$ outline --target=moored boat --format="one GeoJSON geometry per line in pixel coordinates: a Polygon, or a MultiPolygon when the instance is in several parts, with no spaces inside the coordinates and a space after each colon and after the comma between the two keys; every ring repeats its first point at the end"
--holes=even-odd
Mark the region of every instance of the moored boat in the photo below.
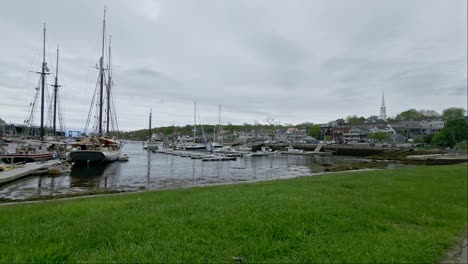
{"type": "MultiPolygon", "coordinates": [[[[107,67],[104,66],[105,34],[105,9],[104,11],[102,39],[102,49],[101,56],[99,60],[99,65],[97,68],[99,71],[98,84],[99,82],[98,102],[96,102],[98,106],[96,115],[98,119],[97,125],[94,129],[98,129],[88,137],[78,142],[72,143],[74,149],[70,152],[69,157],[74,163],[74,165],[98,165],[107,162],[117,161],[119,159],[121,152],[121,143],[113,138],[110,139],[111,131],[118,131],[118,128],[110,127],[110,125],[116,123],[116,116],[113,109],[111,109],[111,97],[112,99],[111,92],[112,83],[111,74],[111,52],[110,41],[109,39],[108,61],[107,67]],[[107,70],[107,82],[105,79],[105,73],[107,70]],[[104,111],[106,114],[105,121],[103,115],[104,111]],[[106,128],[102,128],[104,123],[106,123],[106,128]]],[[[93,98],[91,105],[91,110],[95,103],[93,98]]],[[[88,115],[88,120],[91,118],[88,115]]]]}
{"type": "Polygon", "coordinates": [[[102,163],[115,161],[119,159],[121,153],[121,149],[120,142],[101,137],[100,138],[94,137],[89,137],[77,142],[73,143],[72,146],[74,147],[70,152],[69,156],[74,163],[74,165],[83,165],[92,166],[102,164],[102,163]]]}
{"type": "MultiPolygon", "coordinates": [[[[23,163],[50,160],[55,156],[55,152],[49,148],[50,144],[45,144],[45,133],[44,122],[45,116],[44,112],[46,107],[45,102],[45,93],[46,89],[45,85],[46,81],[46,77],[49,73],[49,69],[47,66],[45,51],[46,47],[46,28],[44,23],[43,35],[42,66],[40,72],[36,72],[40,75],[40,87],[36,87],[36,95],[33,103],[30,104],[30,111],[28,119],[25,121],[26,127],[24,131],[28,131],[32,125],[34,114],[34,106],[36,105],[36,101],[40,96],[40,105],[41,109],[40,116],[40,142],[29,140],[19,142],[12,152],[5,151],[0,155],[0,159],[5,163],[23,163]]],[[[54,130],[55,128],[55,119],[54,121],[54,130]]],[[[25,137],[27,133],[23,132],[25,137]]],[[[5,142],[7,140],[1,140],[5,142]]],[[[4,150],[3,146],[1,150],[4,150]]],[[[55,111],[54,116],[55,118],[55,111]]]]}
{"type": "Polygon", "coordinates": [[[0,158],[2,162],[11,164],[14,163],[25,163],[41,161],[48,160],[52,159],[54,157],[53,153],[46,151],[42,152],[37,148],[34,147],[30,148],[24,147],[20,147],[25,150],[23,151],[19,151],[14,153],[1,155],[0,158]]]}

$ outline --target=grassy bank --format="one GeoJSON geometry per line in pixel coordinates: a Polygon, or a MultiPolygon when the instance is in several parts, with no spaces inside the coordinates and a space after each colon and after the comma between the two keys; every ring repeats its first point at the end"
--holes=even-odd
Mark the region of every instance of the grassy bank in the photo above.
{"type": "Polygon", "coordinates": [[[418,167],[395,170],[372,171],[336,174],[240,185],[210,187],[123,195],[0,207],[0,262],[234,262],[233,257],[239,257],[245,262],[419,262],[438,262],[454,243],[457,235],[467,226],[467,164],[432,167],[418,167]]]}

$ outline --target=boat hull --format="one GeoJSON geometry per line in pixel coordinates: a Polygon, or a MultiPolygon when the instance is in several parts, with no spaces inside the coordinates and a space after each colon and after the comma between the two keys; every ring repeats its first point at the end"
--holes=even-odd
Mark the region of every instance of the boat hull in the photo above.
{"type": "Polygon", "coordinates": [[[53,158],[53,154],[51,153],[46,153],[42,154],[5,154],[0,156],[2,162],[9,164],[14,163],[33,162],[40,161],[49,160],[53,158]]]}
{"type": "Polygon", "coordinates": [[[70,152],[70,157],[74,163],[74,165],[83,166],[81,165],[89,166],[93,166],[101,164],[106,162],[110,162],[117,161],[120,156],[120,150],[110,151],[88,150],[79,150],[70,152]]]}
{"type": "Polygon", "coordinates": [[[187,146],[183,148],[186,150],[202,150],[208,148],[205,146],[187,146]]]}
{"type": "Polygon", "coordinates": [[[158,145],[154,144],[148,144],[145,149],[150,150],[157,150],[158,149],[158,145]]]}

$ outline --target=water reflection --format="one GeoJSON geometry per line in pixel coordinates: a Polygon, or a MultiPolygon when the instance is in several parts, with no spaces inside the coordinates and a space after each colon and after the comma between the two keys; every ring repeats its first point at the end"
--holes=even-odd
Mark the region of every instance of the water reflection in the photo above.
{"type": "Polygon", "coordinates": [[[146,185],[146,189],[149,189],[150,183],[151,166],[151,156],[150,158],[151,152],[148,151],[146,154],[147,160],[147,170],[146,185]]]}
{"type": "Polygon", "coordinates": [[[95,167],[72,167],[70,174],[70,188],[79,187],[86,188],[105,189],[115,187],[117,182],[120,175],[120,163],[115,162],[95,167]]]}
{"type": "Polygon", "coordinates": [[[349,158],[330,156],[300,156],[280,155],[260,157],[251,157],[239,158],[235,161],[211,162],[206,162],[196,159],[184,158],[177,156],[148,152],[142,149],[141,143],[130,143],[125,145],[122,153],[129,155],[130,161],[123,163],[117,162],[97,167],[73,167],[70,173],[55,177],[43,176],[36,176],[20,180],[0,188],[0,199],[24,199],[45,196],[54,196],[58,195],[105,191],[129,191],[163,189],[217,183],[242,182],[260,180],[288,178],[311,174],[323,171],[322,164],[334,164],[351,160],[349,158]]]}

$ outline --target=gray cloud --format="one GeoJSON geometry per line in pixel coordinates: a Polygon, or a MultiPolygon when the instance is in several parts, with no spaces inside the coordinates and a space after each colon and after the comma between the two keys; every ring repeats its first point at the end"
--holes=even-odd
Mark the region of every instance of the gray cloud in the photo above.
{"type": "Polygon", "coordinates": [[[205,122],[216,123],[218,103],[223,105],[223,121],[235,123],[262,121],[268,114],[285,123],[309,121],[319,123],[353,114],[368,116],[378,114],[381,94],[385,89],[388,113],[392,115],[409,108],[434,109],[439,111],[452,106],[466,107],[467,51],[466,1],[460,0],[448,1],[442,5],[439,0],[381,1],[366,0],[352,1],[333,0],[325,1],[295,0],[286,4],[282,1],[254,0],[231,1],[141,0],[137,4],[130,1],[71,1],[45,0],[40,2],[21,0],[4,3],[0,12],[0,34],[6,37],[0,51],[0,118],[20,123],[25,118],[27,107],[34,94],[37,76],[29,72],[40,69],[42,23],[47,22],[47,60],[51,68],[55,67],[55,51],[57,42],[61,46],[60,75],[62,103],[67,126],[71,129],[83,129],[97,78],[97,71],[90,67],[98,63],[103,6],[107,5],[108,32],[112,35],[114,90],[120,125],[122,129],[135,129],[145,127],[149,108],[153,108],[153,115],[157,125],[182,125],[193,122],[193,100],[198,102],[200,115],[205,122]]]}

